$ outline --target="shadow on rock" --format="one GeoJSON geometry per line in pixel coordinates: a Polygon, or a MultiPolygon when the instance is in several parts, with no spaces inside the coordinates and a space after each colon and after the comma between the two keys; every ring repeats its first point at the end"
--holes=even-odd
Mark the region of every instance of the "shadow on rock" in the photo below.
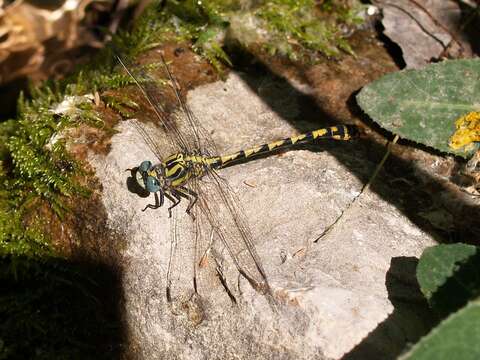
{"type": "MultiPolygon", "coordinates": [[[[397,208],[418,227],[432,236],[439,243],[461,242],[478,245],[480,207],[467,201],[459,196],[460,190],[451,184],[449,180],[445,180],[426,169],[421,157],[414,149],[420,149],[429,154],[437,156],[443,155],[430,148],[411,142],[400,140],[398,145],[390,155],[381,172],[370,189],[397,208]],[[445,213],[448,222],[440,226],[430,219],[429,214],[437,212],[445,213]]],[[[377,133],[388,139],[393,139],[392,135],[381,128],[364,114],[356,102],[355,97],[360,88],[355,84],[365,84],[368,80],[352,79],[350,91],[344,90],[338,96],[350,93],[343,116],[338,116],[339,111],[335,112],[327,106],[330,100],[319,99],[313,94],[305,94],[284,76],[271,69],[268,64],[244,48],[237,48],[235,61],[244,72],[240,74],[245,83],[276,113],[291,124],[300,132],[310,131],[315,128],[337,124],[344,124],[347,116],[349,124],[353,118],[361,121],[360,127],[370,134],[377,133]]],[[[324,142],[308,148],[314,151],[329,151],[363,183],[367,183],[385,153],[386,140],[379,139],[378,135],[364,135],[358,140],[340,144],[333,142],[324,142]]],[[[317,84],[299,67],[297,71],[304,82],[314,89],[317,84]]],[[[337,99],[334,103],[340,107],[342,102],[337,99]]]]}
{"type": "Polygon", "coordinates": [[[144,188],[141,187],[136,179],[137,173],[137,169],[139,168],[134,168],[132,169],[127,169],[127,171],[130,171],[130,176],[127,177],[126,184],[128,191],[137,195],[143,198],[150,196],[150,192],[149,192],[144,188]]]}
{"type": "Polygon", "coordinates": [[[419,287],[416,277],[416,267],[419,259],[412,257],[392,257],[390,268],[386,276],[386,285],[389,299],[394,308],[393,312],[368,335],[365,339],[341,359],[344,360],[369,359],[396,359],[402,352],[406,351],[408,346],[417,342],[421,337],[425,335],[439,322],[431,310],[419,287]]]}
{"type": "Polygon", "coordinates": [[[120,358],[124,338],[120,320],[119,300],[121,296],[118,272],[110,267],[100,264],[74,262],[54,257],[40,259],[4,257],[0,262],[0,359],[115,359],[120,358]]]}

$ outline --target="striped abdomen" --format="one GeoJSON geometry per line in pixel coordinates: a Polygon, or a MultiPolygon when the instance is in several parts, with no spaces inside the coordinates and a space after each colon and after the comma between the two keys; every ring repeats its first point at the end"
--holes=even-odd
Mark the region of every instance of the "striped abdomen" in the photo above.
{"type": "Polygon", "coordinates": [[[209,158],[204,160],[209,166],[215,169],[225,167],[235,162],[243,160],[254,156],[268,153],[272,151],[277,150],[299,144],[303,144],[315,141],[321,139],[349,140],[358,133],[357,127],[350,125],[340,125],[321,129],[280,140],[267,144],[262,145],[246,150],[239,151],[230,155],[209,158]]]}

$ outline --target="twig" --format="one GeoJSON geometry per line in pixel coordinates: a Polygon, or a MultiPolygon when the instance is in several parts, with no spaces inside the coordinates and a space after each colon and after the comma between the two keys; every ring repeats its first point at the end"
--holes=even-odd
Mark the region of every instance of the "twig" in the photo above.
{"type": "Polygon", "coordinates": [[[379,164],[377,166],[373,174],[370,178],[368,182],[365,184],[361,190],[341,213],[334,222],[329,225],[319,236],[314,242],[317,242],[331,232],[336,225],[340,222],[340,220],[344,218],[345,214],[353,208],[353,206],[362,194],[368,190],[380,171],[391,152],[392,143],[393,145],[398,141],[399,137],[397,134],[392,141],[387,145],[387,150],[379,164]]]}

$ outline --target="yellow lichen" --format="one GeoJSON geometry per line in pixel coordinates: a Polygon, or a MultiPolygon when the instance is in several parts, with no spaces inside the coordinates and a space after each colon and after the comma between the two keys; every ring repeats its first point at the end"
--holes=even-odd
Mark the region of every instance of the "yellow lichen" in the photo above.
{"type": "Polygon", "coordinates": [[[456,150],[466,146],[474,142],[480,141],[480,112],[471,112],[466,115],[461,117],[455,122],[456,128],[455,133],[451,136],[449,144],[450,148],[456,150]]]}

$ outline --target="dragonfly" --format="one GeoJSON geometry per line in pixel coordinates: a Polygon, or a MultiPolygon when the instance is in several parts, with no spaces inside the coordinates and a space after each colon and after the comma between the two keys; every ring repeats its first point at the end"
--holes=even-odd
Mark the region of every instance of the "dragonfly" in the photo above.
{"type": "MultiPolygon", "coordinates": [[[[186,214],[191,219],[192,231],[193,258],[192,275],[194,293],[198,294],[198,269],[207,250],[202,248],[212,246],[212,239],[220,240],[239,274],[245,278],[256,291],[270,297],[274,296],[267,275],[254,245],[255,241],[239,200],[227,181],[218,174],[221,169],[255,158],[272,154],[299,145],[327,139],[345,141],[352,140],[358,133],[358,129],[353,125],[338,125],[320,129],[242,150],[226,155],[218,155],[214,141],[191,110],[182,96],[180,87],[162,54],[160,57],[163,70],[167,77],[167,83],[173,92],[182,115],[168,114],[159,97],[159,92],[155,81],[144,75],[140,77],[132,72],[122,59],[117,56],[118,61],[144,97],[159,122],[160,127],[167,142],[163,146],[137,121],[135,127],[155,155],[156,159],[146,159],[131,170],[137,185],[146,192],[154,195],[154,203],[146,205],[143,211],[159,209],[169,201],[167,210],[170,218],[175,219],[174,209],[182,203],[186,202],[186,214]]],[[[177,242],[176,229],[174,224],[166,281],[166,296],[168,303],[172,301],[172,264],[175,260],[174,250],[177,242]]],[[[220,281],[231,298],[235,299],[228,287],[221,271],[218,271],[220,281]]]]}

